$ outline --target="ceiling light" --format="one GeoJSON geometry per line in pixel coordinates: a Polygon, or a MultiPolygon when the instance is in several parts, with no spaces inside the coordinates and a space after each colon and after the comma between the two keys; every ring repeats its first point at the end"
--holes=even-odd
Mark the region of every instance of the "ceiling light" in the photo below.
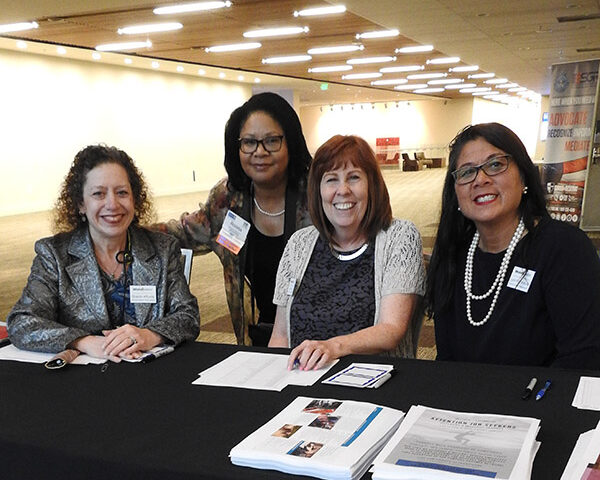
{"type": "Polygon", "coordinates": [[[254,81],[254,83],[259,83],[261,82],[260,78],[255,78],[254,81]]]}
{"type": "Polygon", "coordinates": [[[101,59],[101,55],[97,52],[93,52],[92,54],[92,58],[95,60],[99,60],[101,59]]]}
{"type": "Polygon", "coordinates": [[[501,89],[508,88],[514,88],[520,86],[516,83],[512,83],[505,83],[497,85],[496,84],[496,88],[503,88],[501,89]]]}
{"type": "Polygon", "coordinates": [[[461,93],[470,93],[483,92],[487,92],[491,91],[491,87],[475,87],[473,88],[463,88],[458,91],[461,93]]]}
{"type": "Polygon", "coordinates": [[[445,86],[446,89],[458,89],[469,88],[473,88],[477,86],[475,83],[464,83],[462,84],[453,84],[445,86]]]}
{"type": "Polygon", "coordinates": [[[197,73],[200,75],[205,75],[206,73],[206,71],[205,70],[200,68],[201,69],[198,69],[197,73]]]}
{"type": "Polygon", "coordinates": [[[359,73],[343,75],[342,78],[344,80],[354,80],[361,79],[378,78],[382,76],[382,74],[378,72],[371,72],[369,73],[359,73]]]}
{"type": "Polygon", "coordinates": [[[489,96],[487,95],[491,96],[499,94],[499,92],[495,91],[486,91],[482,92],[473,92],[472,95],[479,96],[485,96],[483,95],[489,96]]]}
{"type": "Polygon", "coordinates": [[[180,22],[167,22],[165,23],[144,24],[138,25],[128,26],[123,28],[119,28],[116,32],[120,35],[130,35],[150,33],[162,32],[178,30],[184,27],[180,22]]]}
{"type": "Polygon", "coordinates": [[[385,67],[380,69],[380,72],[384,73],[388,73],[407,72],[424,70],[424,66],[412,65],[408,66],[403,66],[385,67]]]}
{"type": "Polygon", "coordinates": [[[439,78],[443,78],[447,76],[447,73],[425,73],[421,74],[412,74],[407,76],[407,79],[411,80],[432,79],[439,78]]]}
{"type": "Polygon", "coordinates": [[[321,54],[344,53],[365,49],[363,45],[339,45],[341,46],[323,47],[313,48],[308,50],[307,53],[311,55],[316,54],[316,55],[321,54]]]}
{"type": "Polygon", "coordinates": [[[388,85],[396,85],[405,84],[409,81],[407,79],[403,79],[397,78],[399,79],[388,79],[378,80],[371,82],[371,85],[377,86],[388,85]]]}
{"type": "Polygon", "coordinates": [[[293,15],[296,17],[301,16],[313,16],[333,14],[339,13],[343,13],[346,11],[346,7],[343,5],[332,6],[315,8],[306,9],[298,11],[294,11],[293,15]]]}
{"type": "Polygon", "coordinates": [[[480,74],[476,74],[468,75],[468,78],[473,79],[492,78],[496,75],[493,73],[478,73],[480,74]]]}
{"type": "Polygon", "coordinates": [[[242,75],[240,75],[237,77],[238,81],[244,81],[244,78],[246,78],[242,75]]]}
{"type": "Polygon", "coordinates": [[[151,66],[153,67],[151,68],[157,69],[161,66],[160,65],[158,61],[152,61],[151,66]]]}
{"type": "Polygon", "coordinates": [[[152,42],[148,40],[144,41],[115,43],[104,44],[98,45],[94,48],[99,51],[119,51],[134,50],[144,48],[148,48],[152,47],[152,42]]]}
{"type": "Polygon", "coordinates": [[[181,73],[182,72],[184,71],[184,67],[180,65],[176,67],[176,70],[181,73]]]}
{"type": "Polygon", "coordinates": [[[431,80],[427,82],[430,85],[443,85],[458,84],[463,82],[463,79],[452,78],[450,79],[441,79],[431,80]]]}
{"type": "Polygon", "coordinates": [[[332,72],[345,71],[352,70],[353,67],[350,65],[339,65],[335,66],[330,66],[316,67],[310,68],[308,69],[308,73],[325,73],[332,72]]]}
{"type": "Polygon", "coordinates": [[[414,84],[410,85],[406,84],[407,85],[398,85],[393,88],[396,90],[413,90],[418,89],[427,88],[427,84],[414,84]]]}
{"type": "Polygon", "coordinates": [[[130,58],[125,58],[124,61],[124,63],[130,65],[128,64],[132,64],[132,59],[130,58]]]}
{"type": "Polygon", "coordinates": [[[255,30],[244,32],[243,35],[246,38],[253,38],[268,37],[277,36],[292,35],[309,32],[309,27],[306,26],[302,27],[284,27],[255,30]]]}
{"type": "Polygon", "coordinates": [[[262,59],[262,64],[273,64],[288,63],[308,61],[313,58],[309,55],[293,55],[291,56],[271,57],[262,59]]]}
{"type": "Polygon", "coordinates": [[[460,62],[460,57],[440,57],[438,58],[430,59],[425,62],[428,64],[443,64],[456,63],[460,62]]]}
{"type": "Polygon", "coordinates": [[[431,45],[418,45],[414,46],[411,46],[399,48],[395,50],[395,53],[411,53],[428,52],[433,50],[435,48],[431,45]]]}
{"type": "Polygon", "coordinates": [[[463,72],[468,72],[480,70],[478,65],[474,65],[472,66],[463,66],[453,67],[449,68],[449,72],[456,72],[454,73],[463,72]]]}
{"type": "Polygon", "coordinates": [[[0,25],[0,34],[20,31],[34,29],[38,28],[38,23],[34,22],[21,22],[17,23],[0,25]]]}
{"type": "Polygon", "coordinates": [[[247,43],[231,44],[223,45],[219,45],[205,48],[206,53],[218,53],[235,51],[255,49],[262,47],[261,43],[257,42],[249,42],[247,43]]]}
{"type": "Polygon", "coordinates": [[[527,88],[525,87],[515,87],[513,88],[509,88],[508,91],[511,92],[523,92],[527,90],[527,88]]]}
{"type": "Polygon", "coordinates": [[[208,1],[206,2],[200,2],[188,3],[177,5],[158,7],[153,10],[153,13],[157,15],[180,13],[185,13],[208,10],[222,8],[231,7],[231,1],[208,1]]]}
{"type": "Polygon", "coordinates": [[[413,90],[413,93],[436,93],[443,92],[444,90],[444,88],[421,88],[423,89],[419,89],[413,90]]]}
{"type": "Polygon", "coordinates": [[[226,74],[224,72],[220,72],[218,76],[222,79],[226,77],[226,74]]]}
{"type": "Polygon", "coordinates": [[[363,64],[382,63],[391,62],[396,60],[396,57],[392,56],[382,56],[378,57],[369,57],[349,59],[346,63],[353,65],[356,64],[363,64]]]}
{"type": "Polygon", "coordinates": [[[66,48],[62,46],[58,46],[60,47],[57,47],[57,53],[61,55],[65,55],[67,52],[66,48]]]}
{"type": "Polygon", "coordinates": [[[394,37],[399,35],[399,30],[395,29],[390,30],[373,31],[356,34],[357,39],[365,39],[381,38],[394,37]]]}
{"type": "Polygon", "coordinates": [[[494,79],[485,80],[484,83],[487,84],[503,84],[509,81],[505,78],[492,78],[494,79]]]}
{"type": "Polygon", "coordinates": [[[27,43],[24,41],[18,41],[17,43],[17,47],[20,49],[26,49],[27,47],[27,43]]]}

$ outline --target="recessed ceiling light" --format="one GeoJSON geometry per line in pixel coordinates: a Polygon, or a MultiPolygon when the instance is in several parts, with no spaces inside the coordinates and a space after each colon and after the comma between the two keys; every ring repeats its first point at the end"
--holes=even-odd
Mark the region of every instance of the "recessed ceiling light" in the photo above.
{"type": "Polygon", "coordinates": [[[260,78],[255,78],[254,81],[254,83],[259,83],[261,82],[260,78]]]}
{"type": "Polygon", "coordinates": [[[340,53],[345,53],[354,51],[363,50],[365,46],[361,45],[339,45],[337,46],[312,48],[307,51],[308,54],[312,55],[340,53]]]}
{"type": "Polygon", "coordinates": [[[424,66],[414,65],[407,65],[403,66],[385,67],[380,69],[380,72],[384,73],[388,73],[407,72],[424,70],[424,66]]]}
{"type": "Polygon", "coordinates": [[[404,84],[402,85],[398,85],[393,88],[396,90],[412,90],[424,88],[427,88],[427,84],[414,84],[410,85],[408,84],[404,84]]]}
{"type": "Polygon", "coordinates": [[[122,51],[133,50],[152,47],[152,42],[148,40],[144,41],[131,42],[113,43],[98,45],[94,48],[99,51],[122,51]]]}
{"type": "Polygon", "coordinates": [[[463,66],[453,67],[449,68],[449,72],[454,72],[456,73],[461,72],[465,72],[476,71],[480,68],[479,67],[478,65],[475,65],[471,66],[463,66]]]}
{"type": "Polygon", "coordinates": [[[443,78],[447,76],[447,73],[425,73],[421,74],[412,74],[407,76],[407,79],[412,80],[443,78]]]}
{"type": "Polygon", "coordinates": [[[511,92],[522,92],[527,90],[527,88],[525,87],[516,87],[512,88],[509,88],[508,91],[511,92]]]}
{"type": "Polygon", "coordinates": [[[408,79],[402,79],[398,78],[396,79],[386,79],[378,80],[371,82],[371,85],[377,86],[390,85],[399,85],[408,83],[408,79]]]}
{"type": "Polygon", "coordinates": [[[237,77],[238,81],[244,81],[245,77],[242,75],[240,75],[237,77]]]}
{"type": "Polygon", "coordinates": [[[360,64],[384,63],[395,61],[397,57],[391,56],[381,56],[379,57],[369,57],[349,59],[346,63],[351,64],[349,65],[360,64]]]}
{"type": "Polygon", "coordinates": [[[477,85],[474,83],[464,83],[460,84],[454,84],[446,85],[445,88],[448,89],[456,89],[471,88],[475,88],[477,85]]]}
{"type": "Polygon", "coordinates": [[[58,46],[60,47],[57,47],[57,53],[61,55],[65,55],[67,52],[66,48],[62,46],[58,46]]]}
{"type": "Polygon", "coordinates": [[[411,46],[399,48],[395,50],[395,53],[411,53],[428,52],[433,50],[435,48],[431,45],[418,45],[414,46],[411,46]]]}
{"type": "Polygon", "coordinates": [[[205,75],[206,73],[206,71],[205,70],[200,68],[201,69],[198,69],[197,73],[200,75],[205,75]]]}
{"type": "Polygon", "coordinates": [[[260,42],[247,42],[249,43],[244,43],[223,45],[219,45],[205,48],[206,53],[218,53],[236,51],[247,50],[259,48],[262,46],[260,42]]]}
{"type": "Polygon", "coordinates": [[[491,96],[499,94],[499,92],[495,91],[485,91],[481,92],[473,92],[472,95],[478,96],[482,96],[487,95],[491,96]]]}
{"type": "Polygon", "coordinates": [[[17,23],[0,25],[0,34],[14,32],[27,30],[34,29],[38,28],[38,23],[34,22],[21,22],[17,23]]]}
{"type": "Polygon", "coordinates": [[[458,84],[463,82],[463,79],[460,79],[453,78],[449,79],[439,79],[431,80],[427,82],[430,85],[443,85],[458,84]]]}
{"type": "Polygon", "coordinates": [[[438,58],[430,59],[425,62],[428,64],[445,64],[456,63],[460,62],[460,57],[440,57],[438,58]]]}
{"type": "Polygon", "coordinates": [[[222,79],[226,77],[226,74],[222,72],[219,73],[219,78],[223,78],[222,79]]]}
{"type": "Polygon", "coordinates": [[[183,24],[176,22],[168,22],[164,23],[159,23],[138,25],[134,25],[120,28],[116,32],[120,35],[130,35],[150,33],[173,31],[183,28],[183,24]]]}
{"type": "Polygon", "coordinates": [[[493,78],[491,79],[485,80],[484,83],[489,84],[503,84],[509,81],[505,78],[493,78]]]}
{"type": "Polygon", "coordinates": [[[501,89],[508,88],[512,88],[520,86],[516,83],[512,83],[512,82],[510,83],[504,83],[496,85],[495,89],[496,88],[503,88],[501,89]]]}
{"type": "Polygon", "coordinates": [[[184,67],[180,65],[176,67],[176,69],[178,72],[182,72],[184,71],[184,67]]]}
{"type": "Polygon", "coordinates": [[[356,34],[356,39],[368,39],[381,38],[394,37],[399,35],[399,30],[395,29],[390,30],[373,31],[356,34]]]}
{"type": "Polygon", "coordinates": [[[474,87],[472,88],[463,88],[458,91],[461,93],[470,93],[483,92],[487,92],[491,91],[491,87],[474,87]]]}
{"type": "Polygon", "coordinates": [[[95,60],[100,60],[101,58],[101,54],[97,52],[93,52],[92,54],[92,58],[95,60]]]}
{"type": "Polygon", "coordinates": [[[363,79],[378,78],[382,76],[382,73],[376,72],[370,72],[368,73],[359,73],[343,75],[342,78],[344,80],[354,80],[363,79]]]}
{"type": "Polygon", "coordinates": [[[196,2],[170,6],[158,7],[153,10],[153,13],[157,15],[179,13],[185,13],[208,10],[222,8],[231,7],[231,1],[208,1],[206,2],[196,2]]]}
{"type": "Polygon", "coordinates": [[[27,43],[23,41],[17,41],[17,43],[16,44],[19,49],[26,49],[27,47],[27,43]]]}
{"type": "Polygon", "coordinates": [[[132,59],[130,58],[125,58],[124,61],[124,63],[130,65],[128,64],[132,64],[132,59]]]}
{"type": "Polygon", "coordinates": [[[307,61],[311,60],[313,58],[309,55],[290,55],[292,56],[271,57],[267,58],[263,58],[261,62],[264,64],[272,64],[291,63],[307,61]]]}
{"type": "Polygon", "coordinates": [[[494,78],[493,77],[496,75],[493,73],[478,73],[480,74],[476,74],[468,75],[468,78],[473,79],[494,78]]]}
{"type": "Polygon", "coordinates": [[[293,15],[296,17],[301,16],[313,16],[334,14],[339,13],[343,13],[346,11],[346,7],[343,5],[334,5],[336,6],[321,7],[315,8],[311,8],[298,11],[294,11],[293,15]]]}
{"type": "Polygon", "coordinates": [[[293,35],[303,33],[308,33],[310,29],[306,26],[302,27],[282,27],[265,29],[248,31],[243,33],[244,38],[255,38],[268,37],[289,35],[293,35]]]}
{"type": "Polygon", "coordinates": [[[161,66],[160,65],[158,61],[152,61],[151,66],[153,67],[151,68],[157,69],[161,66]]]}
{"type": "Polygon", "coordinates": [[[423,89],[419,89],[413,90],[413,93],[436,93],[443,92],[444,90],[444,88],[421,88],[423,89]]]}
{"type": "Polygon", "coordinates": [[[323,73],[343,71],[348,71],[353,69],[354,68],[350,65],[335,65],[331,66],[315,67],[308,69],[308,73],[323,73]]]}

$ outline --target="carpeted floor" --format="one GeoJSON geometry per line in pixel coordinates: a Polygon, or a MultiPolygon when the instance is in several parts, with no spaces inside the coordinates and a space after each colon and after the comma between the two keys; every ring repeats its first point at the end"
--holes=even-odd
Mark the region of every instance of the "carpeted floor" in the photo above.
{"type": "MultiPolygon", "coordinates": [[[[35,240],[50,235],[50,212],[37,212],[32,214],[4,217],[0,217],[0,233],[2,240],[0,247],[0,287],[3,293],[0,299],[0,318],[4,320],[12,306],[18,299],[25,284],[34,255],[33,246],[35,240]]],[[[390,195],[394,217],[408,219],[414,222],[422,236],[424,250],[428,253],[432,249],[439,212],[440,198],[445,169],[436,169],[408,172],[387,169],[383,172],[390,195]]],[[[194,257],[190,287],[199,300],[201,315],[201,333],[198,340],[217,343],[235,343],[228,313],[222,277],[222,268],[216,255],[212,254],[194,257]]],[[[199,201],[205,201],[208,191],[188,194],[154,198],[158,220],[177,218],[181,212],[194,210],[199,201]]],[[[425,319],[420,338],[418,358],[435,359],[435,344],[432,322],[425,319]]]]}

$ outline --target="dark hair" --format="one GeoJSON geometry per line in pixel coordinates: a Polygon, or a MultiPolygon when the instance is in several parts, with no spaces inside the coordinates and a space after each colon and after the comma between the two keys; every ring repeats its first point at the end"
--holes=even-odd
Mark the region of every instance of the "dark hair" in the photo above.
{"type": "Polygon", "coordinates": [[[287,176],[289,185],[297,188],[300,183],[305,181],[311,161],[311,156],[308,150],[299,119],[294,109],[283,97],[271,92],[264,92],[253,96],[240,107],[233,111],[225,127],[225,156],[224,165],[228,175],[228,185],[230,189],[240,191],[249,191],[251,180],[242,169],[239,154],[239,137],[241,129],[244,123],[252,113],[260,111],[267,113],[282,127],[289,154],[287,176]]]}
{"type": "Polygon", "coordinates": [[[458,201],[456,196],[454,179],[451,173],[456,169],[458,159],[466,143],[481,138],[509,155],[518,168],[523,184],[528,190],[526,195],[522,195],[519,207],[525,226],[533,236],[537,220],[549,216],[546,209],[544,193],[537,168],[533,163],[520,139],[512,130],[499,123],[485,123],[465,127],[450,143],[449,163],[444,183],[440,218],[437,235],[428,271],[427,304],[429,315],[435,310],[442,310],[448,306],[454,293],[454,282],[456,281],[457,259],[459,253],[471,241],[476,230],[474,222],[463,216],[458,210],[458,201]]]}
{"type": "Polygon", "coordinates": [[[327,172],[343,166],[349,164],[361,169],[366,173],[368,184],[368,200],[365,215],[360,224],[361,230],[369,241],[373,241],[379,231],[388,228],[392,220],[392,213],[388,191],[374,153],[366,141],[359,137],[351,135],[347,136],[336,135],[324,143],[316,152],[308,177],[308,207],[314,225],[326,241],[331,242],[334,228],[325,215],[322,205],[322,199],[320,191],[320,185],[323,175],[327,172]]]}
{"type": "Polygon", "coordinates": [[[116,148],[103,145],[90,145],[78,152],[74,159],[61,187],[60,193],[54,209],[54,233],[72,231],[86,224],[79,213],[80,206],[83,202],[83,189],[88,173],[97,166],[106,163],[113,163],[122,166],[126,171],[132,190],[135,211],[133,223],[149,223],[153,217],[153,211],[147,187],[142,174],[136,167],[131,158],[123,151],[116,148]]]}

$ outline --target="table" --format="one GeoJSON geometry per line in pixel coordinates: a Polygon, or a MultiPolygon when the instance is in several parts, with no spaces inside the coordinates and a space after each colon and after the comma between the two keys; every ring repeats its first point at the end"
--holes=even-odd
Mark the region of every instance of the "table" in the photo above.
{"type": "Polygon", "coordinates": [[[363,390],[317,383],[312,387],[287,386],[282,392],[261,391],[191,385],[198,373],[240,349],[251,348],[205,343],[190,343],[181,346],[173,353],[148,364],[110,364],[104,373],[99,365],[69,366],[61,370],[47,371],[42,365],[2,361],[0,365],[0,447],[3,479],[172,479],[255,479],[308,478],[233,466],[228,457],[231,448],[281,410],[299,395],[373,402],[407,411],[412,404],[462,411],[529,416],[542,419],[538,438],[542,444],[535,461],[532,479],[551,480],[560,477],[579,434],[595,427],[600,418],[600,412],[581,410],[570,407],[580,374],[600,376],[600,372],[571,371],[536,367],[514,367],[359,356],[350,356],[341,360],[330,373],[340,370],[354,361],[392,362],[396,369],[395,376],[377,390],[363,390]],[[522,391],[533,375],[542,382],[551,377],[554,385],[540,402],[520,400],[522,391]]]}

